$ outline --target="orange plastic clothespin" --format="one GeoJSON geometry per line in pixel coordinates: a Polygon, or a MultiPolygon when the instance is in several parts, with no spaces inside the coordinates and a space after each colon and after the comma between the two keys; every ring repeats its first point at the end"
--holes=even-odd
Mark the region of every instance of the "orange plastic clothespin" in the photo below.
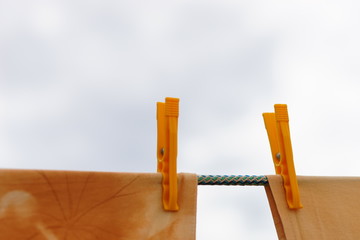
{"type": "Polygon", "coordinates": [[[159,102],[157,104],[157,160],[157,171],[162,173],[163,178],[162,182],[163,188],[163,206],[165,210],[172,211],[178,211],[179,207],[177,202],[178,198],[177,179],[177,139],[178,127],[179,105],[179,98],[166,98],[165,103],[159,102]]]}
{"type": "Polygon", "coordinates": [[[276,174],[280,174],[283,178],[287,202],[290,209],[299,209],[303,207],[300,201],[300,197],[298,185],[295,170],[293,159],[293,155],[291,141],[289,125],[289,120],[287,108],[287,104],[274,104],[275,113],[263,113],[265,125],[267,131],[271,149],[273,161],[274,163],[276,174]]]}

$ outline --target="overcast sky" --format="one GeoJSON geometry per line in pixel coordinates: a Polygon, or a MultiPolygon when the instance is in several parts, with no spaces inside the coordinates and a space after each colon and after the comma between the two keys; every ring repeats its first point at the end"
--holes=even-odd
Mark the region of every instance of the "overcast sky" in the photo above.
{"type": "MultiPolygon", "coordinates": [[[[288,104],[296,172],[301,175],[359,176],[360,172],[360,106],[360,18],[359,2],[342,1],[334,2],[274,3],[254,1],[187,1],[132,1],[128,0],[116,1],[38,1],[0,0],[0,168],[56,169],[131,172],[156,172],[156,102],[168,97],[180,97],[179,142],[178,171],[202,174],[274,174],[269,145],[261,114],[272,111],[275,103],[288,104]]],[[[198,204],[197,239],[277,239],[263,187],[199,187],[198,204]]]]}

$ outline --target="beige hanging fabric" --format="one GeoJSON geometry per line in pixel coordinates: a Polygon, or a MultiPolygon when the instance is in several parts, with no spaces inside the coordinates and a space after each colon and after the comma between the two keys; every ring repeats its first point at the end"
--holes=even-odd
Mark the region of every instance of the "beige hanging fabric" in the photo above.
{"type": "Polygon", "coordinates": [[[115,173],[93,172],[63,171],[11,170],[0,170],[0,239],[21,240],[25,239],[38,240],[79,240],[96,239],[117,240],[121,239],[132,240],[159,240],[163,239],[180,240],[195,240],[196,210],[197,186],[197,178],[195,174],[178,174],[178,202],[181,209],[177,212],[163,211],[162,200],[162,176],[158,173],[115,173]]]}
{"type": "Polygon", "coordinates": [[[280,175],[274,176],[268,176],[269,185],[265,187],[279,239],[296,240],[339,240],[360,239],[360,206],[359,202],[360,196],[360,177],[321,177],[297,176],[301,199],[303,205],[303,209],[293,210],[289,209],[286,201],[282,178],[280,175]]]}

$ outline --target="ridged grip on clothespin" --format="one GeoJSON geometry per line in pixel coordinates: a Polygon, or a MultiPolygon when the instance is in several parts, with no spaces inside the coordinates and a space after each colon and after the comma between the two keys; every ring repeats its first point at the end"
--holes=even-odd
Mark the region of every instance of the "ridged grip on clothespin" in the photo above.
{"type": "Polygon", "coordinates": [[[174,117],[178,118],[179,114],[179,99],[177,98],[172,98],[168,97],[167,99],[166,97],[165,108],[165,115],[168,117],[174,117]]]}
{"type": "Polygon", "coordinates": [[[294,164],[290,133],[289,124],[289,120],[287,108],[287,104],[275,104],[275,113],[265,113],[263,114],[265,125],[267,131],[271,149],[276,174],[280,174],[283,178],[284,185],[286,196],[287,202],[290,209],[298,209],[303,207],[300,201],[300,196],[299,191],[294,164]]]}
{"type": "Polygon", "coordinates": [[[172,211],[176,211],[180,209],[177,202],[178,198],[177,179],[177,143],[178,127],[179,105],[179,98],[166,98],[164,103],[157,103],[157,121],[158,131],[157,154],[158,163],[157,166],[157,171],[162,173],[163,199],[163,206],[165,210],[172,211]]]}

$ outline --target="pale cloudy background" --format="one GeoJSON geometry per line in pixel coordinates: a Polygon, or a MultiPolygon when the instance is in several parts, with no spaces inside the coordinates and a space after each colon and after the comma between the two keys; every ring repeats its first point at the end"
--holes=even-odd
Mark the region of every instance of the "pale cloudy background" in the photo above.
{"type": "MultiPolygon", "coordinates": [[[[360,126],[360,93],[360,3],[346,1],[332,2],[274,3],[254,1],[187,1],[109,1],[38,1],[0,0],[0,168],[57,169],[144,172],[156,172],[156,140],[155,103],[168,96],[180,98],[179,146],[178,171],[202,174],[274,174],[269,145],[261,114],[273,110],[273,103],[288,103],[296,168],[298,175],[360,175],[360,126]]],[[[199,187],[197,239],[277,239],[263,187],[199,187]]]]}

